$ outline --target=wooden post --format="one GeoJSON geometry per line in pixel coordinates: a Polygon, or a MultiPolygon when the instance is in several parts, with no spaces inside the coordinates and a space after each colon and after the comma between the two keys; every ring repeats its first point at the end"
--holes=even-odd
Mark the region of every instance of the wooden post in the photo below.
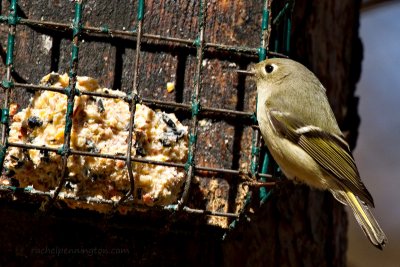
{"type": "MultiPolygon", "coordinates": [[[[215,227],[205,226],[205,219],[196,225],[182,225],[175,223],[173,232],[164,228],[165,220],[160,222],[118,218],[110,220],[91,212],[60,211],[50,216],[35,215],[37,209],[0,199],[0,265],[7,266],[17,263],[39,266],[44,264],[61,265],[70,263],[86,265],[105,264],[143,266],[157,265],[168,266],[345,266],[347,243],[347,219],[343,206],[334,200],[330,194],[311,190],[304,186],[289,183],[274,189],[272,196],[261,208],[253,203],[253,212],[249,217],[252,221],[241,221],[224,242],[215,227]]],[[[313,70],[328,90],[328,95],[339,122],[354,148],[358,127],[357,100],[354,96],[355,85],[359,77],[362,53],[358,32],[360,1],[297,0],[293,10],[291,56],[313,70]]],[[[138,92],[142,97],[189,103],[196,69],[196,50],[184,45],[176,46],[151,40],[142,45],[141,61],[138,92]],[[175,90],[169,94],[165,87],[168,82],[175,82],[175,90]]],[[[17,25],[17,29],[13,78],[18,82],[38,83],[40,78],[51,71],[67,72],[70,55],[70,35],[54,30],[17,25]]],[[[214,50],[204,53],[201,104],[210,107],[254,111],[256,92],[254,82],[226,70],[232,64],[244,69],[257,60],[256,56],[242,56],[214,50]]],[[[135,42],[128,38],[108,38],[83,34],[79,55],[79,74],[97,78],[104,87],[127,90],[132,85],[135,42]]],[[[262,1],[216,1],[208,0],[204,41],[255,48],[259,46],[262,1]]],[[[237,169],[248,163],[251,143],[250,127],[238,126],[229,119],[213,118],[207,130],[200,130],[197,144],[196,161],[199,165],[237,169]]],[[[161,1],[147,0],[143,24],[143,34],[157,34],[174,37],[196,39],[198,2],[194,0],[161,1]]],[[[130,1],[85,1],[82,21],[85,26],[106,26],[111,29],[133,29],[137,4],[130,1]]],[[[73,16],[72,4],[67,1],[21,1],[19,16],[68,23],[73,16]]],[[[210,176],[208,180],[197,183],[195,187],[208,188],[216,180],[221,193],[215,199],[230,197],[229,203],[234,203],[223,176],[210,176]]],[[[23,106],[27,104],[31,94],[14,91],[11,97],[23,106]]],[[[0,25],[0,37],[3,44],[6,37],[7,26],[0,25]]],[[[188,119],[188,114],[176,114],[182,120],[188,119]]],[[[1,67],[2,78],[6,68],[1,67]]],[[[1,12],[8,11],[4,5],[1,12]]]]}

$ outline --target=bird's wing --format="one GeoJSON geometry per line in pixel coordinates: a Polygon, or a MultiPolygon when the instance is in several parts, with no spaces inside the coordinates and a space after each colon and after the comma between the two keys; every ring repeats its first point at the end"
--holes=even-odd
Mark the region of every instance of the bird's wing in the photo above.
{"type": "Polygon", "coordinates": [[[291,114],[273,110],[268,112],[269,119],[276,132],[285,138],[301,147],[305,151],[326,171],[333,177],[335,177],[339,185],[345,189],[349,189],[362,200],[372,207],[374,206],[372,197],[360,179],[358,171],[355,162],[347,144],[343,137],[328,132],[318,127],[310,125],[306,125],[291,114]]]}

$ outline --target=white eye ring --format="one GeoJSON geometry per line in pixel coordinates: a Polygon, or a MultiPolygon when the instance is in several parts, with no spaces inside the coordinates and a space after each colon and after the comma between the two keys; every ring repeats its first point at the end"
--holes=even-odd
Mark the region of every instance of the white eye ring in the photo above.
{"type": "Polygon", "coordinates": [[[277,65],[273,64],[269,64],[265,65],[264,69],[267,75],[268,74],[273,72],[273,71],[277,69],[277,65]]]}

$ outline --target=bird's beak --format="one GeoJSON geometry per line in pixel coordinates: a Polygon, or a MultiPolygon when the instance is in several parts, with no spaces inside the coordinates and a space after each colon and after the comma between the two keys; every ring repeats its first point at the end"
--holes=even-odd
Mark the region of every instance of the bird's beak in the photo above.
{"type": "Polygon", "coordinates": [[[238,72],[237,73],[246,75],[253,76],[255,75],[255,71],[253,69],[249,70],[241,70],[237,69],[239,70],[234,70],[234,72],[238,72]]]}

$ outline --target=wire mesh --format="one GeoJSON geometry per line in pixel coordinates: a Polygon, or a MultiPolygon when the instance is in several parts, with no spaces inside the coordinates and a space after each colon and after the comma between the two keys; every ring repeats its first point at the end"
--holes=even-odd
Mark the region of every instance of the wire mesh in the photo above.
{"type": "MultiPolygon", "coordinates": [[[[134,205],[141,209],[160,209],[212,216],[218,216],[230,218],[238,218],[243,215],[252,198],[250,192],[244,200],[244,205],[239,213],[229,212],[220,212],[187,206],[192,180],[195,174],[200,175],[204,171],[231,175],[230,184],[238,186],[238,177],[250,175],[253,181],[260,179],[261,183],[273,178],[268,172],[270,160],[268,154],[261,150],[261,141],[259,129],[255,126],[256,122],[255,113],[228,109],[201,106],[203,67],[204,53],[210,49],[215,49],[240,56],[247,56],[260,61],[270,56],[286,57],[290,50],[291,12],[293,1],[287,1],[272,21],[271,10],[272,0],[266,0],[263,5],[261,27],[261,42],[258,48],[234,46],[224,44],[207,42],[207,37],[205,32],[207,7],[207,1],[203,0],[199,2],[197,35],[196,39],[186,39],[147,33],[143,32],[143,23],[145,19],[145,0],[137,0],[137,24],[134,31],[111,29],[107,26],[98,27],[82,26],[83,0],[74,1],[74,16],[72,24],[18,17],[18,0],[10,0],[8,17],[1,14],[0,22],[8,24],[6,59],[6,76],[1,84],[5,95],[1,112],[0,172],[2,171],[8,147],[14,147],[52,152],[62,155],[62,168],[58,185],[54,192],[41,192],[30,187],[22,189],[23,193],[44,196],[49,200],[42,207],[47,210],[54,202],[65,185],[65,180],[68,174],[67,163],[69,156],[75,155],[106,158],[116,160],[122,160],[126,162],[130,183],[130,191],[117,202],[110,200],[98,200],[79,197],[66,196],[67,199],[111,205],[115,207],[122,205],[134,205]],[[72,34],[71,53],[69,77],[69,84],[67,88],[61,88],[22,83],[13,81],[14,48],[17,25],[28,25],[44,30],[53,30],[72,34]],[[85,91],[81,91],[76,88],[78,70],[80,34],[93,35],[98,35],[110,38],[121,36],[132,38],[136,41],[135,56],[133,70],[133,81],[129,93],[124,97],[113,93],[108,94],[85,91]],[[117,155],[75,150],[70,145],[74,101],[75,96],[86,95],[121,99],[128,103],[130,108],[129,134],[126,155],[117,155]],[[35,91],[48,90],[66,95],[68,100],[67,107],[63,147],[55,148],[8,142],[10,96],[11,90],[31,90],[35,91]],[[190,47],[196,49],[196,67],[191,95],[191,103],[187,104],[148,98],[141,98],[138,91],[139,73],[141,63],[141,47],[154,40],[176,46],[190,47]],[[162,108],[167,107],[191,112],[188,157],[186,164],[156,161],[132,156],[131,152],[134,127],[134,120],[137,103],[151,104],[156,107],[162,108]],[[197,145],[199,115],[216,114],[226,117],[232,117],[240,119],[241,123],[253,125],[250,174],[246,173],[239,169],[231,169],[202,166],[196,164],[195,154],[197,145]],[[135,163],[143,163],[180,168],[186,170],[186,179],[180,198],[176,204],[162,207],[150,207],[129,202],[133,198],[137,197],[134,189],[135,183],[133,175],[135,163]],[[273,39],[274,51],[270,51],[269,46],[273,26],[279,31],[273,39]],[[260,169],[260,157],[262,160],[260,169]]],[[[263,186],[260,190],[260,202],[266,202],[270,192],[263,186]]],[[[22,191],[19,187],[1,185],[0,190],[5,191],[22,191]]],[[[230,226],[235,226],[235,220],[230,226]]]]}

